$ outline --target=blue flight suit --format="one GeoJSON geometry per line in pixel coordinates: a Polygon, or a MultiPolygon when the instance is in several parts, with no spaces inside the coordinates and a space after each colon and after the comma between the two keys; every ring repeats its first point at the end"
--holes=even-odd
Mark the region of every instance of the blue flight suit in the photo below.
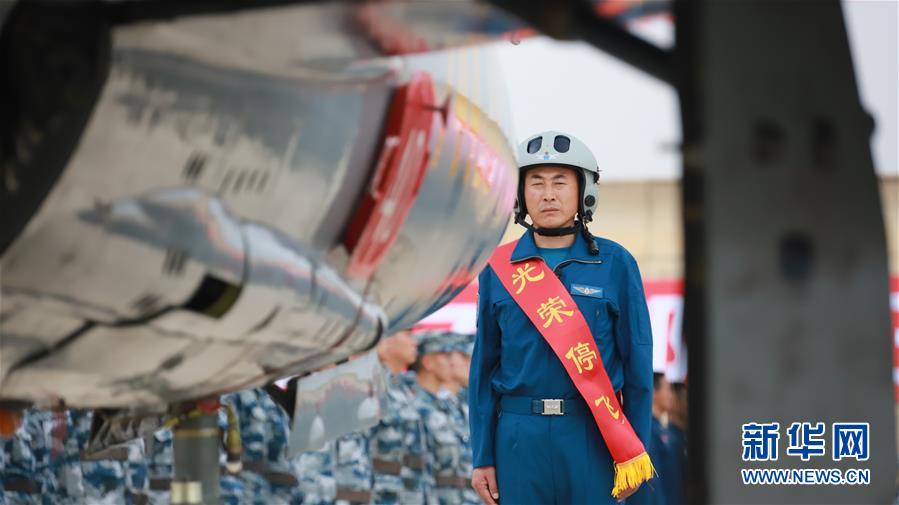
{"type": "MultiPolygon", "coordinates": [[[[616,503],[611,495],[614,471],[613,460],[586,405],[558,358],[488,265],[480,275],[476,342],[470,372],[470,422],[474,467],[496,466],[500,499],[504,505],[514,503],[616,503]],[[501,406],[504,396],[509,400],[549,399],[572,400],[581,412],[560,416],[546,416],[512,412],[509,401],[505,412],[501,406]]],[[[599,256],[590,255],[585,237],[577,233],[567,259],[559,263],[554,270],[584,316],[591,330],[613,388],[622,393],[624,412],[644,446],[649,446],[652,396],[652,340],[648,312],[638,267],[633,257],[620,244],[601,238],[594,238],[599,249],[599,256]]],[[[527,231],[518,242],[511,257],[511,263],[540,257],[532,231],[527,231]]]]}
{"type": "Polygon", "coordinates": [[[667,477],[663,479],[667,505],[681,505],[686,502],[683,486],[683,470],[686,465],[686,434],[680,427],[675,424],[671,423],[668,426],[668,448],[667,461],[665,465],[667,473],[667,477]]]}
{"type": "Polygon", "coordinates": [[[667,427],[663,426],[659,419],[653,416],[651,427],[652,439],[650,445],[647,449],[657,473],[655,477],[644,483],[639,490],[626,500],[628,505],[665,505],[669,504],[666,491],[670,473],[668,466],[670,459],[670,452],[667,427]]]}

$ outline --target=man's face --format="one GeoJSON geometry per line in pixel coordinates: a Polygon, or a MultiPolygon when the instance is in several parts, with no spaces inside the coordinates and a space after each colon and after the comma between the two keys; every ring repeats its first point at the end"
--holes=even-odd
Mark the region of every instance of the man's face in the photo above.
{"type": "Polygon", "coordinates": [[[386,362],[384,364],[390,368],[393,373],[398,373],[414,363],[417,357],[417,343],[410,331],[406,330],[397,333],[381,341],[378,345],[378,349],[379,357],[383,357],[386,362]]]}
{"type": "Polygon", "coordinates": [[[659,409],[665,412],[670,412],[674,405],[674,394],[671,385],[664,376],[659,380],[659,385],[654,394],[654,401],[659,409]]]}
{"type": "Polygon", "coordinates": [[[548,229],[572,226],[578,209],[579,190],[577,176],[573,169],[565,167],[548,165],[527,170],[524,175],[524,197],[527,210],[536,228],[548,229]]]}
{"type": "Polygon", "coordinates": [[[450,361],[450,353],[441,352],[427,353],[422,359],[422,364],[425,369],[432,374],[439,382],[444,383],[450,382],[453,378],[452,367],[450,361]]]}
{"type": "Polygon", "coordinates": [[[453,379],[456,383],[463,387],[468,387],[469,375],[470,357],[464,353],[456,351],[450,354],[450,362],[452,371],[453,379]]]}

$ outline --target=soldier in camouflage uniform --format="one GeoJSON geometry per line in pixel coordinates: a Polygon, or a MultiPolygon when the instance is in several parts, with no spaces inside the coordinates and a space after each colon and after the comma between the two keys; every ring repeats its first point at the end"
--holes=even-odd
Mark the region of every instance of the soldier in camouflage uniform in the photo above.
{"type": "MultiPolygon", "coordinates": [[[[163,428],[148,436],[145,442],[148,466],[149,492],[148,490],[149,503],[153,505],[169,505],[171,498],[171,484],[174,473],[173,429],[163,428]]],[[[241,474],[233,475],[221,471],[220,478],[220,494],[221,502],[225,505],[241,505],[247,503],[252,503],[252,496],[248,496],[244,479],[241,474]]],[[[219,416],[219,427],[226,430],[227,419],[224,413],[220,409],[219,416]]]]}
{"type": "MultiPolygon", "coordinates": [[[[473,345],[473,335],[455,334],[450,361],[452,372],[452,379],[446,387],[455,393],[450,400],[452,408],[451,417],[454,426],[463,444],[462,458],[459,473],[470,480],[473,469],[473,461],[470,440],[468,409],[468,376],[473,345]]],[[[463,502],[467,505],[481,505],[481,500],[475,491],[468,485],[462,491],[463,502]]]]}
{"type": "Polygon", "coordinates": [[[88,446],[93,415],[93,411],[81,410],[71,410],[66,413],[69,428],[65,446],[66,460],[60,475],[61,488],[70,503],[122,503],[130,505],[142,505],[147,502],[148,480],[148,469],[143,447],[143,440],[134,440],[122,445],[109,448],[93,457],[82,457],[83,450],[88,446]]]}
{"type": "MultiPolygon", "coordinates": [[[[149,487],[148,496],[150,505],[169,505],[171,496],[171,483],[174,473],[173,445],[172,430],[166,428],[158,431],[148,438],[147,447],[149,474],[149,487]]],[[[220,500],[225,505],[240,505],[254,503],[253,496],[248,492],[244,472],[234,475],[224,472],[220,472],[220,500]]]]}
{"type": "Polygon", "coordinates": [[[256,390],[264,396],[263,407],[267,413],[272,429],[271,436],[268,440],[268,451],[269,471],[268,478],[271,488],[274,502],[290,505],[299,505],[303,503],[303,496],[299,486],[299,479],[287,456],[289,443],[290,417],[270,396],[261,390],[256,390]]]}
{"type": "Polygon", "coordinates": [[[417,408],[424,422],[428,455],[428,466],[434,478],[436,495],[440,505],[455,505],[463,502],[462,490],[468,485],[465,476],[460,474],[465,443],[453,419],[454,412],[459,410],[453,406],[453,394],[444,386],[452,381],[452,371],[450,361],[453,340],[446,332],[424,332],[419,335],[419,357],[414,367],[417,381],[414,386],[417,408]]]}
{"type": "Polygon", "coordinates": [[[61,482],[64,494],[69,499],[102,503],[125,503],[125,471],[119,461],[95,460],[81,461],[81,451],[88,445],[93,415],[92,411],[82,410],[67,411],[67,418],[69,431],[65,444],[65,454],[66,460],[61,473],[61,482]]]}
{"type": "Polygon", "coordinates": [[[56,413],[48,410],[29,409],[23,424],[25,429],[31,436],[31,451],[35,466],[34,478],[40,486],[41,495],[48,496],[51,503],[59,501],[61,496],[57,469],[60,468],[64,455],[61,445],[61,432],[58,438],[53,432],[59,433],[59,429],[65,430],[65,420],[56,413]]]}
{"type": "Polygon", "coordinates": [[[405,371],[417,359],[417,343],[407,330],[383,340],[378,347],[379,360],[388,369],[387,388],[383,414],[379,424],[372,428],[368,438],[373,470],[373,501],[378,504],[421,504],[434,502],[433,487],[430,476],[426,471],[426,452],[423,421],[415,405],[415,393],[411,386],[415,381],[414,374],[405,371]]]}
{"type": "Polygon", "coordinates": [[[372,503],[371,491],[372,487],[372,462],[368,448],[368,439],[366,433],[354,432],[339,437],[333,444],[333,471],[336,484],[336,496],[338,505],[358,505],[372,503]]]}
{"type": "Polygon", "coordinates": [[[150,505],[167,505],[170,501],[170,482],[173,475],[173,458],[172,431],[168,429],[160,429],[145,439],[146,455],[148,466],[148,476],[149,486],[148,495],[150,505]]]}
{"type": "Polygon", "coordinates": [[[296,470],[300,475],[301,487],[304,496],[303,505],[361,505],[373,503],[372,492],[372,467],[368,449],[368,438],[364,433],[355,432],[344,435],[333,441],[327,443],[322,450],[302,453],[297,459],[296,470]]]}
{"type": "Polygon", "coordinates": [[[13,437],[3,439],[3,452],[6,456],[2,478],[5,502],[11,505],[39,503],[41,489],[40,484],[36,479],[36,462],[32,452],[32,432],[26,428],[32,410],[28,409],[23,414],[22,423],[13,437]]]}
{"type": "Polygon", "coordinates": [[[295,459],[305,497],[304,504],[319,505],[323,504],[404,503],[414,504],[431,503],[426,498],[429,488],[424,456],[423,423],[414,404],[410,381],[399,376],[416,358],[417,344],[407,331],[381,340],[377,349],[377,357],[387,376],[388,396],[383,402],[382,421],[370,430],[346,434],[317,451],[305,452],[295,459]]]}
{"type": "Polygon", "coordinates": [[[293,458],[295,473],[299,475],[300,481],[300,488],[303,494],[303,505],[328,505],[336,502],[336,482],[333,475],[332,456],[333,441],[328,443],[321,450],[305,452],[293,458]]]}
{"type": "MultiPolygon", "coordinates": [[[[237,415],[241,433],[243,469],[236,476],[222,471],[220,479],[220,496],[225,505],[274,504],[293,505],[302,503],[302,496],[298,487],[298,481],[286,458],[288,416],[261,388],[228,394],[222,397],[222,403],[230,405],[237,415]]],[[[150,483],[150,502],[156,504],[168,504],[170,495],[169,491],[173,470],[172,431],[165,428],[154,434],[148,444],[148,455],[151,476],[150,483]]],[[[227,429],[227,417],[222,408],[219,412],[219,424],[223,431],[227,429]]],[[[225,462],[225,455],[222,451],[221,462],[225,462]]]]}
{"type": "Polygon", "coordinates": [[[302,503],[302,495],[298,486],[299,482],[287,458],[288,434],[289,418],[282,408],[275,403],[263,389],[254,389],[229,394],[222,397],[222,402],[231,405],[235,410],[239,419],[243,452],[243,471],[239,474],[245,486],[245,495],[251,498],[251,503],[267,504],[271,503],[289,505],[302,503]]]}
{"type": "Polygon", "coordinates": [[[136,439],[128,442],[125,447],[128,449],[127,455],[127,459],[124,463],[125,469],[125,483],[127,502],[130,505],[142,505],[148,503],[149,479],[149,469],[145,451],[144,439],[136,439]]]}

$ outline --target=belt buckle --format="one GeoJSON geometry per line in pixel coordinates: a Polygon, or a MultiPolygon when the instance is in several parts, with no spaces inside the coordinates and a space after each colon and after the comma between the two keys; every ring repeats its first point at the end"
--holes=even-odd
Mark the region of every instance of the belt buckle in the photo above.
{"type": "Polygon", "coordinates": [[[542,415],[555,415],[559,416],[563,415],[563,399],[542,399],[543,406],[543,410],[542,415]]]}

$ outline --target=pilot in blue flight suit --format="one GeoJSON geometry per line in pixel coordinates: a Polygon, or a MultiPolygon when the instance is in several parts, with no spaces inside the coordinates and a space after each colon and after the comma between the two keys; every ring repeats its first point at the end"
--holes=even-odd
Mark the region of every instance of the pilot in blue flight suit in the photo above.
{"type": "MultiPolygon", "coordinates": [[[[480,274],[476,341],[470,371],[470,421],[474,468],[472,486],[485,503],[613,503],[614,461],[588,408],[559,359],[489,266],[480,274]],[[563,416],[545,406],[561,398],[563,416]]],[[[519,147],[520,176],[515,221],[528,229],[513,250],[511,262],[541,257],[559,278],[587,320],[613,388],[621,399],[624,413],[644,447],[649,448],[653,383],[652,341],[648,312],[638,266],[631,254],[618,243],[592,236],[586,227],[596,209],[598,193],[598,166],[587,145],[570,135],[549,131],[531,137],[519,147]]],[[[636,491],[639,485],[619,494],[621,500],[636,491]]]]}

